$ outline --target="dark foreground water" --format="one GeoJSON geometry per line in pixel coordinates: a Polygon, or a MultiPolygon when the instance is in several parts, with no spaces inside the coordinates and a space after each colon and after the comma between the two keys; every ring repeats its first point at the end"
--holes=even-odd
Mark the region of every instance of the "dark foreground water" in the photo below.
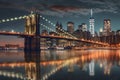
{"type": "Polygon", "coordinates": [[[41,51],[41,53],[39,56],[39,52],[31,52],[27,51],[27,52],[12,50],[8,50],[10,51],[0,51],[0,80],[120,80],[120,50],[62,50],[54,51],[56,50],[45,50],[41,51]]]}

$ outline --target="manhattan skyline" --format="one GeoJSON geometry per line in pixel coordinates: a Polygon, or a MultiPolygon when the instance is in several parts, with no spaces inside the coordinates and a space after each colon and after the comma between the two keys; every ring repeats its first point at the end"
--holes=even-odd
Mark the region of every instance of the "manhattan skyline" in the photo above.
{"type": "MultiPolygon", "coordinates": [[[[56,24],[57,21],[61,22],[63,24],[63,28],[66,30],[67,26],[66,28],[67,24],[65,24],[69,21],[71,21],[75,23],[75,30],[77,29],[78,25],[80,25],[82,23],[86,23],[89,30],[89,23],[90,13],[90,9],[93,9],[93,16],[95,20],[95,31],[97,31],[98,32],[100,28],[103,28],[103,20],[106,19],[110,19],[111,21],[111,27],[113,31],[120,29],[119,27],[120,23],[119,25],[120,9],[119,11],[120,5],[120,1],[116,0],[108,0],[110,1],[102,0],[51,0],[53,1],[47,0],[20,0],[22,1],[16,0],[0,0],[0,20],[3,19],[11,18],[12,17],[16,17],[24,15],[28,15],[32,11],[36,12],[44,16],[54,23],[56,24]]],[[[14,29],[15,31],[24,32],[24,21],[19,20],[19,21],[8,22],[4,23],[0,23],[0,30],[9,30],[7,31],[14,29]]],[[[6,41],[16,43],[23,40],[19,39],[18,41],[14,40],[17,38],[16,37],[12,37],[12,39],[9,39],[9,37],[0,36],[0,42],[1,44],[6,41]]]]}

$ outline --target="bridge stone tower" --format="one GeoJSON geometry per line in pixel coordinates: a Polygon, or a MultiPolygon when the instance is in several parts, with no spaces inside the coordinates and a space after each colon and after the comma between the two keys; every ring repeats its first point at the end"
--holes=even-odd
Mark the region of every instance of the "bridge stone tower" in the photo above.
{"type": "Polygon", "coordinates": [[[39,36],[40,35],[39,14],[31,14],[30,16],[26,17],[25,32],[26,34],[30,35],[30,36],[25,37],[25,40],[24,41],[26,41],[24,42],[24,49],[26,51],[26,50],[34,51],[35,50],[35,51],[37,50],[37,51],[40,50],[40,37],[39,36]],[[31,36],[32,35],[32,36],[31,36]]]}
{"type": "Polygon", "coordinates": [[[28,35],[24,37],[24,46],[25,60],[26,61],[25,68],[26,76],[28,79],[35,80],[40,80],[40,31],[39,18],[39,14],[32,14],[27,17],[26,18],[25,29],[25,33],[28,35]]]}

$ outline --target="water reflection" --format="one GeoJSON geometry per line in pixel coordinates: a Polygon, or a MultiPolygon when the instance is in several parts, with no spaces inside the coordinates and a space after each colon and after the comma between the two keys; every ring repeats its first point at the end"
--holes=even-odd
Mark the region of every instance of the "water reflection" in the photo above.
{"type": "MultiPolygon", "coordinates": [[[[11,79],[13,80],[22,80],[24,79],[29,80],[79,80],[101,80],[99,79],[105,80],[109,80],[111,79],[116,80],[120,80],[119,74],[120,72],[120,50],[94,50],[76,51],[71,50],[65,51],[57,51],[53,50],[49,51],[49,50],[47,51],[41,51],[41,53],[38,51],[32,51],[34,52],[26,51],[24,54],[24,60],[26,61],[15,59],[18,61],[14,61],[10,62],[7,60],[3,62],[0,63],[0,79],[6,79],[6,78],[1,78],[1,76],[13,78],[11,79]],[[72,73],[72,77],[71,75],[72,73]],[[9,62],[6,62],[7,61],[9,62]]],[[[9,53],[3,54],[4,53],[0,54],[0,58],[2,58],[2,55],[7,56],[7,54],[9,55],[14,53],[9,53]]],[[[23,57],[23,55],[19,55],[19,57],[23,57]]],[[[14,57],[14,56],[15,55],[11,56],[14,57]]],[[[10,57],[9,59],[11,59],[10,57]]]]}
{"type": "Polygon", "coordinates": [[[25,72],[26,76],[25,74],[25,79],[30,80],[40,80],[40,51],[25,51],[25,63],[26,61],[25,66],[25,72]]]}
{"type": "MultiPolygon", "coordinates": [[[[108,79],[110,75],[111,77],[112,75],[113,79],[115,78],[113,77],[118,78],[114,80],[117,80],[120,79],[120,77],[118,76],[120,72],[120,51],[118,50],[103,50],[105,51],[99,50],[89,50],[89,51],[85,53],[81,53],[81,50],[80,53],[76,53],[72,51],[71,52],[67,57],[68,57],[67,59],[63,60],[63,63],[67,65],[64,66],[67,66],[68,70],[67,68],[67,71],[65,72],[63,71],[62,75],[59,73],[62,71],[58,71],[58,74],[60,75],[54,74],[56,75],[58,75],[53,77],[49,79],[49,80],[51,79],[58,80],[63,79],[61,80],[65,80],[69,78],[68,77],[70,77],[72,76],[65,76],[64,75],[64,74],[68,74],[70,73],[65,73],[68,72],[77,73],[77,75],[82,73],[82,74],[83,76],[80,76],[82,77],[85,76],[84,77],[86,76],[87,78],[83,80],[87,80],[92,78],[90,76],[94,76],[94,78],[96,78],[97,77],[97,80],[99,80],[99,78],[101,78],[100,76],[105,77],[105,75],[108,75],[108,79]],[[87,72],[90,75],[88,76],[86,75],[84,75],[83,74],[87,72]],[[80,68],[80,72],[78,69],[78,71],[75,69],[79,67],[80,68]],[[61,78],[59,76],[63,77],[61,76],[63,76],[65,77],[63,78],[61,78]],[[72,55],[73,53],[74,55],[74,56],[72,55]],[[80,56],[75,56],[78,55],[80,56]],[[58,77],[59,77],[58,79],[57,77],[58,77]],[[71,55],[73,56],[70,56],[71,55]],[[103,75],[104,73],[104,76],[103,75]],[[99,77],[98,76],[99,74],[99,77]]],[[[77,76],[78,79],[82,79],[80,78],[77,76]]],[[[103,80],[107,80],[105,79],[103,78],[103,80]]],[[[96,79],[92,79],[92,80],[96,80],[96,79]]],[[[70,78],[69,79],[72,80],[70,78]]]]}
{"type": "Polygon", "coordinates": [[[95,74],[94,68],[95,64],[94,66],[94,60],[91,60],[90,64],[89,62],[89,74],[90,76],[94,76],[95,74]]]}

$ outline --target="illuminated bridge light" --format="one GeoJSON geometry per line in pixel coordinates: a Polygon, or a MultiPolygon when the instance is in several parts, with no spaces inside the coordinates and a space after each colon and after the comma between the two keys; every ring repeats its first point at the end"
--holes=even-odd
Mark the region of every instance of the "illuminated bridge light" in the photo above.
{"type": "Polygon", "coordinates": [[[23,76],[21,74],[20,79],[23,79],[23,76]]]}
{"type": "Polygon", "coordinates": [[[45,21],[48,21],[46,18],[45,21]]]}
{"type": "Polygon", "coordinates": [[[3,76],[6,76],[8,74],[5,72],[3,72],[3,76]]]}
{"type": "Polygon", "coordinates": [[[51,21],[48,21],[48,23],[51,23],[51,21]]]}
{"type": "Polygon", "coordinates": [[[4,71],[0,71],[0,75],[7,77],[17,78],[21,78],[22,80],[23,76],[23,75],[19,73],[10,72],[4,71]]]}
{"type": "Polygon", "coordinates": [[[14,79],[15,76],[13,72],[11,73],[11,77],[13,77],[14,79]]]}
{"type": "Polygon", "coordinates": [[[39,16],[42,17],[42,15],[39,16]]]}
{"type": "Polygon", "coordinates": [[[22,16],[20,16],[19,19],[22,19],[22,16]]]}
{"type": "Polygon", "coordinates": [[[10,21],[8,18],[6,21],[10,21]]]}
{"type": "Polygon", "coordinates": [[[15,19],[12,18],[9,20],[13,21],[15,19]]]}
{"type": "Polygon", "coordinates": [[[43,20],[46,18],[42,17],[43,20]]]}
{"type": "Polygon", "coordinates": [[[4,18],[2,21],[3,22],[5,22],[4,18]]]}
{"type": "Polygon", "coordinates": [[[8,72],[7,75],[9,77],[12,75],[8,72]]]}
{"type": "Polygon", "coordinates": [[[53,26],[53,25],[52,21],[50,24],[53,26]]]}
{"type": "Polygon", "coordinates": [[[45,79],[49,78],[47,77],[49,76],[45,75],[45,79]]]}
{"type": "Polygon", "coordinates": [[[15,17],[14,20],[17,20],[19,18],[15,17]]]}
{"type": "Polygon", "coordinates": [[[14,30],[11,30],[11,32],[14,32],[14,30]]]}
{"type": "Polygon", "coordinates": [[[23,18],[29,17],[25,15],[24,14],[23,18]]]}
{"type": "Polygon", "coordinates": [[[25,14],[24,16],[16,17],[13,18],[0,20],[0,23],[4,22],[15,21],[13,20],[23,19],[27,17],[25,14]]]}

